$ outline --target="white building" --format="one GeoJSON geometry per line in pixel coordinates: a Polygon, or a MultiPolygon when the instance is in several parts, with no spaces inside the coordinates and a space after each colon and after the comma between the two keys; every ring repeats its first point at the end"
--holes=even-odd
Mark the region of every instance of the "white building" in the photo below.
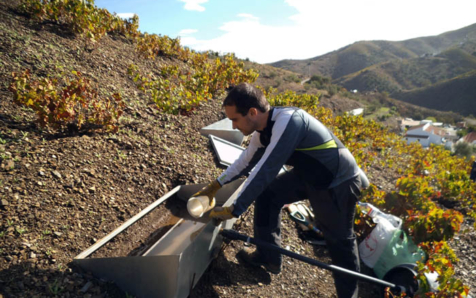
{"type": "Polygon", "coordinates": [[[362,108],[356,108],[358,109],[354,109],[346,113],[353,115],[354,116],[362,115],[364,111],[364,109],[362,108]]]}
{"type": "Polygon", "coordinates": [[[435,127],[430,123],[426,123],[413,127],[409,128],[405,136],[408,144],[414,142],[418,142],[424,147],[428,147],[432,144],[440,145],[446,142],[445,136],[447,134],[445,130],[441,128],[435,127]]]}
{"type": "Polygon", "coordinates": [[[402,132],[406,131],[404,130],[409,128],[417,126],[421,124],[420,121],[414,120],[410,118],[407,118],[399,120],[399,125],[402,132]]]}

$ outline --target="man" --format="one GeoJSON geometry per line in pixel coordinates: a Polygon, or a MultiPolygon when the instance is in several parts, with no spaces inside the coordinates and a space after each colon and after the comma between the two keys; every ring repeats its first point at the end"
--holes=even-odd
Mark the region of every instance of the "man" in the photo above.
{"type": "Polygon", "coordinates": [[[475,182],[476,182],[476,161],[474,161],[472,167],[470,174],[470,179],[475,182]]]}
{"type": "MultiPolygon", "coordinates": [[[[224,220],[240,216],[255,200],[254,221],[254,237],[280,246],[280,232],[281,208],[286,204],[309,198],[313,208],[318,226],[323,232],[334,265],[356,271],[360,270],[356,239],[353,229],[355,206],[360,194],[361,181],[359,175],[359,169],[353,156],[333,134],[320,122],[301,109],[290,107],[271,107],[260,90],[247,83],[243,83],[238,85],[229,92],[223,103],[226,115],[233,122],[233,128],[240,130],[245,136],[254,133],[248,147],[241,155],[224,173],[195,195],[207,195],[212,199],[219,187],[244,175],[248,176],[238,197],[230,207],[214,207],[209,217],[224,220]],[[290,170],[277,176],[284,163],[294,167],[290,170]]],[[[236,257],[254,266],[262,266],[271,273],[277,274],[281,272],[282,256],[278,253],[258,248],[254,253],[247,249],[241,250],[236,257]]],[[[358,290],[357,281],[344,275],[334,274],[338,297],[357,297],[358,290]]]]}

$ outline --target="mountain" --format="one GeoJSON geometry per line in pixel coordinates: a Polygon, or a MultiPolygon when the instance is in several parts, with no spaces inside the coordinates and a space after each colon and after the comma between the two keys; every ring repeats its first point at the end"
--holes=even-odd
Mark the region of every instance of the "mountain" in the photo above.
{"type": "MultiPolygon", "coordinates": [[[[308,76],[317,75],[331,77],[334,82],[350,90],[387,92],[394,98],[405,100],[416,104],[424,102],[426,107],[437,109],[443,105],[433,102],[432,98],[416,98],[408,94],[417,94],[421,96],[428,96],[434,92],[423,92],[422,89],[429,88],[433,91],[433,86],[442,84],[449,93],[461,94],[458,76],[471,77],[471,72],[476,69],[476,23],[464,28],[435,36],[416,38],[408,40],[395,42],[389,41],[360,41],[324,55],[304,60],[284,60],[273,63],[271,65],[304,74],[308,76]]],[[[476,105],[472,106],[463,100],[470,100],[475,98],[470,94],[464,94],[444,106],[453,111],[460,110],[463,115],[476,114],[476,105]],[[459,108],[469,106],[469,109],[459,108]]]]}
{"type": "Polygon", "coordinates": [[[453,48],[443,52],[439,55],[407,59],[397,59],[373,65],[362,70],[335,79],[334,82],[341,85],[347,89],[370,90],[384,91],[392,93],[419,88],[427,87],[440,82],[445,81],[476,69],[476,56],[471,55],[459,48],[453,48]]]}
{"type": "Polygon", "coordinates": [[[444,111],[450,111],[465,115],[471,114],[474,116],[476,96],[476,70],[466,73],[465,74],[436,84],[429,87],[421,88],[413,90],[396,93],[394,96],[400,100],[421,106],[444,111]]]}
{"type": "Polygon", "coordinates": [[[298,60],[287,59],[272,63],[270,65],[277,67],[286,69],[307,75],[320,75],[332,77],[334,79],[344,76],[373,65],[385,62],[395,59],[405,59],[434,56],[452,48],[458,48],[472,55],[476,55],[476,23],[461,29],[441,34],[436,36],[416,38],[403,41],[360,41],[337,50],[323,55],[308,59],[298,60]]]}

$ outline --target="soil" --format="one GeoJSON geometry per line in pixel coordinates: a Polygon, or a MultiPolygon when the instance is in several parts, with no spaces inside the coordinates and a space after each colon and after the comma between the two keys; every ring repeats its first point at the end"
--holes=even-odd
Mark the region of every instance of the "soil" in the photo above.
{"type": "MultiPolygon", "coordinates": [[[[95,44],[86,44],[83,39],[72,35],[56,24],[35,22],[18,13],[15,8],[19,2],[0,0],[0,79],[0,297],[132,297],[112,283],[98,279],[71,264],[73,258],[178,185],[204,183],[216,178],[224,169],[217,161],[207,138],[200,135],[199,129],[224,118],[220,99],[208,101],[187,116],[163,114],[137,89],[127,74],[128,66],[133,63],[145,71],[153,71],[160,65],[181,63],[172,59],[160,57],[153,61],[139,58],[134,52],[134,45],[119,36],[106,36],[95,44]],[[37,128],[34,113],[15,105],[8,89],[12,72],[19,72],[29,68],[35,78],[56,75],[62,70],[67,77],[74,69],[89,78],[103,95],[119,91],[127,103],[118,133],[105,133],[86,131],[64,133],[37,128]]],[[[192,291],[191,297],[335,297],[333,278],[328,271],[285,257],[283,272],[278,275],[270,275],[263,269],[251,268],[238,262],[235,255],[243,244],[239,242],[227,242],[192,291]]],[[[185,205],[175,201],[162,204],[96,253],[95,257],[140,255],[148,245],[156,240],[174,223],[177,210],[183,210],[185,205]]],[[[468,225],[470,232],[456,237],[452,244],[461,260],[457,273],[473,289],[475,285],[475,231],[468,225]]],[[[295,252],[329,263],[330,259],[326,247],[310,245],[300,238],[296,225],[284,214],[283,219],[283,246],[295,252]]],[[[371,169],[369,177],[384,189],[391,190],[397,176],[385,169],[371,169]]],[[[235,228],[242,233],[252,235],[253,207],[241,217],[235,228]]],[[[371,284],[361,283],[361,297],[378,297],[378,288],[371,284]]],[[[369,268],[363,268],[363,273],[372,274],[369,268]]],[[[348,107],[355,107],[355,102],[347,102],[348,107]]]]}

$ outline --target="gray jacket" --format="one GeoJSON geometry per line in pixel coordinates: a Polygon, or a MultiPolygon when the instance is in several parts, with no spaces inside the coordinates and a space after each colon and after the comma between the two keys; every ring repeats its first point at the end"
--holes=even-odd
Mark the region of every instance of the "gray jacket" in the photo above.
{"type": "Polygon", "coordinates": [[[240,156],[217,180],[222,185],[243,176],[248,176],[241,191],[235,200],[233,214],[237,216],[241,215],[249,206],[264,190],[277,175],[284,164],[293,166],[295,173],[303,180],[319,189],[333,188],[341,183],[359,175],[359,168],[354,158],[347,148],[319,121],[301,109],[290,107],[275,107],[270,110],[267,126],[263,131],[257,131],[253,134],[249,146],[240,156]]]}

